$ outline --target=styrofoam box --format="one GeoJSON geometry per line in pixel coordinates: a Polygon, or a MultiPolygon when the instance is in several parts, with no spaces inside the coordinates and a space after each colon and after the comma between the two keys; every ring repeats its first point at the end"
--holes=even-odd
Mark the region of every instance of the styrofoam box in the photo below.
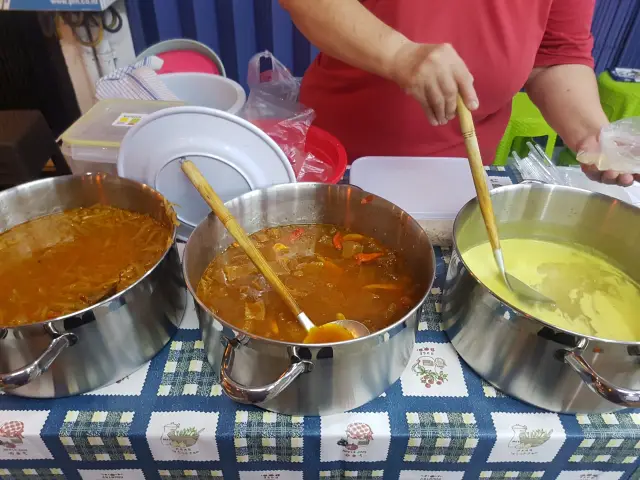
{"type": "Polygon", "coordinates": [[[569,178],[573,187],[603,194],[640,207],[640,185],[637,181],[631,187],[623,187],[615,185],[608,185],[593,181],[586,177],[579,167],[559,167],[560,170],[565,172],[569,178]]]}
{"type": "Polygon", "coordinates": [[[455,217],[460,209],[470,200],[476,196],[470,169],[466,158],[420,157],[365,157],[355,160],[351,168],[350,183],[394,203],[411,215],[428,232],[433,243],[437,245],[450,245],[455,217]]]}
{"type": "MultiPolygon", "coordinates": [[[[458,212],[468,201],[476,196],[467,158],[391,157],[364,157],[355,161],[351,168],[350,183],[390,201],[409,213],[428,233],[433,244],[445,246],[451,245],[452,241],[453,223],[458,212]]],[[[604,194],[640,207],[640,184],[636,183],[631,187],[625,188],[591,181],[576,167],[558,167],[567,173],[574,187],[604,194]]],[[[490,188],[512,183],[508,177],[495,177],[487,181],[490,188]]]]}

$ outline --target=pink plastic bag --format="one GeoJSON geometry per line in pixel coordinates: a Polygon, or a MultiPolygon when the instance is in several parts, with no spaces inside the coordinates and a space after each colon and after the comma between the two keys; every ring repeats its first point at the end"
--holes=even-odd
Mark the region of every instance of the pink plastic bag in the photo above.
{"type": "Polygon", "coordinates": [[[308,131],[315,116],[313,109],[306,107],[298,102],[299,82],[269,51],[254,56],[249,63],[248,83],[251,89],[248,99],[240,115],[266,132],[282,149],[289,159],[298,181],[327,181],[333,171],[333,166],[304,151],[308,131]]]}

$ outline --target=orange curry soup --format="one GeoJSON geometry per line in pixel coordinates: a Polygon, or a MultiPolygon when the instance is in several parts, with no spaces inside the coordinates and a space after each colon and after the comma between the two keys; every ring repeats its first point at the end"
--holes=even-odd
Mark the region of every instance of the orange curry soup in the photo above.
{"type": "Polygon", "coordinates": [[[135,283],[150,268],[157,263],[172,241],[171,229],[146,215],[102,205],[80,208],[31,220],[0,234],[0,327],[13,327],[52,319],[90,307],[135,283]]]}
{"type": "MultiPolygon", "coordinates": [[[[362,322],[372,332],[383,329],[401,318],[416,305],[423,288],[417,283],[399,254],[386,248],[374,239],[329,225],[293,225],[263,230],[251,236],[252,240],[290,291],[303,310],[317,326],[345,318],[362,322]]],[[[218,316],[239,329],[262,337],[296,343],[303,342],[307,333],[294,316],[240,248],[235,244],[210,263],[197,286],[197,297],[218,316]]]]}

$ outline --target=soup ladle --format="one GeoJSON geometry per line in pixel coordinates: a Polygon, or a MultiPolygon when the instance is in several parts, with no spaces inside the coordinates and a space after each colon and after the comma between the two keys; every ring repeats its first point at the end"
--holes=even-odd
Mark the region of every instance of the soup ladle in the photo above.
{"type": "Polygon", "coordinates": [[[498,233],[496,220],[488,188],[485,177],[484,168],[472,116],[461,97],[457,97],[457,110],[470,166],[479,204],[495,259],[500,273],[507,287],[519,296],[529,301],[555,304],[555,301],[539,292],[506,271],[505,263],[498,233]]]}
{"type": "MultiPolygon", "coordinates": [[[[348,340],[348,334],[353,338],[358,338],[369,335],[369,329],[360,322],[353,320],[337,320],[317,327],[302,310],[290,292],[270,266],[262,254],[255,246],[247,234],[230,212],[192,161],[182,159],[180,167],[220,221],[237,242],[239,246],[247,255],[260,272],[270,284],[305,329],[309,339],[322,334],[321,330],[329,336],[332,330],[338,335],[343,334],[341,340],[348,340]]],[[[305,343],[324,343],[312,341],[305,339],[305,343]]]]}

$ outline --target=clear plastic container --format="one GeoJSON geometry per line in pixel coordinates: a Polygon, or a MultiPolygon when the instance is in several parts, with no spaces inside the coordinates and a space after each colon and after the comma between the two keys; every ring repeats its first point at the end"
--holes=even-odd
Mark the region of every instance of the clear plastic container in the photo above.
{"type": "Polygon", "coordinates": [[[170,107],[184,105],[184,102],[175,102],[119,99],[107,99],[99,102],[80,118],[61,135],[62,145],[61,149],[74,175],[92,172],[101,172],[117,175],[117,169],[116,165],[121,141],[131,127],[138,123],[143,117],[162,109],[170,107]]]}

